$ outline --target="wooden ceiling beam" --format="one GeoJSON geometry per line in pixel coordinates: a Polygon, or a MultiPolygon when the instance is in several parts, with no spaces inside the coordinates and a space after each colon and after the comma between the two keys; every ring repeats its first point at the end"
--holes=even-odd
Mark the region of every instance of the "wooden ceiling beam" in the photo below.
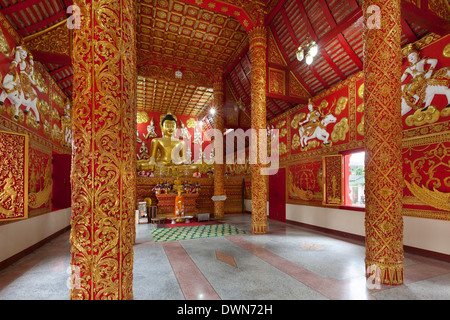
{"type": "Polygon", "coordinates": [[[73,79],[73,75],[69,75],[71,76],[68,76],[57,81],[55,82],[58,84],[68,81],[72,80],[73,79]]]}
{"type": "Polygon", "coordinates": [[[53,77],[57,74],[66,70],[70,68],[72,66],[70,65],[62,65],[64,66],[60,67],[57,69],[50,71],[49,74],[53,77]]]}
{"type": "Polygon", "coordinates": [[[18,2],[12,5],[5,8],[2,8],[0,11],[5,15],[9,15],[15,12],[17,12],[21,10],[24,10],[35,5],[36,5],[43,1],[41,0],[25,0],[27,1],[18,2]]]}
{"type": "Polygon", "coordinates": [[[242,57],[246,56],[247,53],[249,49],[249,45],[246,45],[241,52],[237,58],[224,73],[224,78],[228,77],[228,76],[237,65],[242,57]]]}
{"type": "MultiPolygon", "coordinates": [[[[266,118],[268,118],[268,117],[267,113],[269,112],[270,113],[270,117],[273,117],[277,115],[269,108],[268,109],[267,103],[266,101],[266,118]]],[[[270,100],[272,103],[273,104],[274,104],[272,99],[270,97],[266,96],[266,100],[270,100]]],[[[279,112],[283,113],[282,110],[279,112]]]]}
{"type": "Polygon", "coordinates": [[[363,17],[363,15],[362,8],[358,7],[358,8],[354,10],[349,14],[333,28],[332,28],[330,32],[326,34],[321,38],[319,39],[318,44],[320,46],[324,46],[328,44],[329,42],[334,40],[339,34],[343,32],[363,17]]]}
{"type": "MultiPolygon", "coordinates": [[[[321,48],[325,47],[329,42],[334,40],[343,32],[351,26],[361,18],[363,14],[362,9],[358,7],[358,8],[354,10],[345,18],[340,23],[336,24],[335,28],[332,28],[331,31],[318,40],[317,45],[321,48]]],[[[289,69],[295,70],[300,64],[299,60],[295,60],[288,65],[289,69]]],[[[308,90],[310,93],[312,91],[308,90]]]]}
{"type": "Polygon", "coordinates": [[[44,52],[35,50],[31,50],[34,60],[38,61],[42,63],[49,63],[57,65],[67,65],[67,66],[71,65],[72,61],[70,56],[61,54],[44,52]]]}
{"type": "Polygon", "coordinates": [[[61,11],[50,17],[39,22],[24,28],[17,30],[17,33],[22,36],[32,33],[39,30],[40,29],[49,26],[53,24],[62,18],[66,16],[66,12],[65,11],[61,11]]]}
{"type": "MultiPolygon", "coordinates": [[[[238,81],[239,86],[244,94],[245,94],[246,100],[244,101],[251,103],[251,98],[247,93],[244,87],[240,81],[238,75],[236,74],[236,70],[234,70],[234,75],[236,79],[237,83],[238,81]]],[[[238,91],[237,91],[238,93],[240,92],[238,91]]]]}
{"type": "Polygon", "coordinates": [[[297,38],[290,22],[286,12],[285,8],[283,7],[280,12],[281,12],[283,19],[284,22],[292,41],[294,42],[295,47],[299,47],[299,42],[297,38]]]}
{"type": "MultiPolygon", "coordinates": [[[[357,66],[359,70],[363,70],[363,64],[361,60],[359,58],[354,52],[346,40],[343,36],[341,32],[337,37],[339,42],[344,49],[346,53],[350,58],[357,66]]],[[[331,29],[335,28],[337,24],[332,14],[328,5],[325,0],[319,0],[319,3],[326,19],[330,25],[331,29]]],[[[343,80],[341,76],[342,72],[340,74],[341,80],[343,80]]],[[[344,78],[345,80],[345,75],[344,78]]]]}
{"type": "Polygon", "coordinates": [[[73,0],[63,0],[65,7],[67,8],[72,5],[73,5],[73,0]]]}
{"type": "Polygon", "coordinates": [[[279,113],[280,114],[284,113],[284,111],[274,100],[271,96],[267,95],[267,99],[271,99],[270,100],[272,103],[277,109],[279,113]]]}
{"type": "MultiPolygon", "coordinates": [[[[251,88],[251,80],[248,78],[247,73],[246,73],[242,64],[242,60],[240,60],[239,63],[239,65],[241,69],[241,71],[244,75],[246,80],[249,87],[251,88]]],[[[251,66],[251,62],[246,54],[244,57],[248,64],[251,66]]]]}
{"type": "MultiPolygon", "coordinates": [[[[273,27],[269,25],[269,27],[271,31],[274,36],[275,41],[283,57],[286,62],[289,62],[289,59],[280,42],[277,34],[273,27]]],[[[297,71],[295,69],[291,68],[287,68],[287,74],[289,71],[293,72],[293,73],[300,82],[307,92],[311,95],[315,95],[315,93],[304,81],[299,75],[297,71]]]]}
{"type": "MultiPolygon", "coordinates": [[[[296,3],[307,26],[308,33],[309,35],[312,39],[313,40],[317,42],[318,40],[317,36],[314,30],[306,11],[301,0],[296,0],[296,3]]],[[[319,82],[323,85],[325,89],[328,89],[330,86],[318,73],[315,69],[315,68],[310,65],[308,66],[310,70],[315,76],[319,82]]],[[[319,51],[324,57],[326,59],[324,54],[325,50],[322,50],[323,47],[319,47],[319,51]]],[[[335,73],[337,68],[335,64],[331,62],[330,66],[333,67],[334,65],[335,73]]],[[[297,60],[298,64],[296,66],[298,67],[301,62],[297,60]]],[[[330,63],[331,59],[328,60],[330,61],[326,60],[330,63]]]]}
{"type": "Polygon", "coordinates": [[[252,114],[251,113],[248,109],[245,101],[242,100],[239,94],[239,92],[235,86],[233,82],[234,81],[226,81],[226,82],[229,86],[232,93],[236,101],[236,104],[239,97],[241,100],[243,104],[244,112],[248,114],[252,114]],[[233,93],[234,92],[236,92],[236,97],[233,93]]]}
{"type": "Polygon", "coordinates": [[[403,32],[406,36],[408,39],[408,41],[412,43],[417,41],[418,40],[417,37],[407,22],[403,17],[401,20],[401,23],[403,32]]]}
{"type": "Polygon", "coordinates": [[[265,23],[264,23],[266,26],[270,24],[270,23],[273,19],[284,6],[286,4],[287,0],[282,0],[277,3],[277,4],[266,17],[265,19],[265,23]]]}
{"type": "Polygon", "coordinates": [[[342,34],[339,34],[337,37],[339,42],[342,46],[344,49],[344,50],[346,53],[350,58],[357,66],[360,71],[363,70],[363,63],[350,46],[347,41],[342,34]]]}
{"type": "Polygon", "coordinates": [[[267,95],[272,98],[286,101],[293,104],[305,104],[309,101],[307,99],[303,98],[297,98],[289,96],[284,96],[272,93],[268,93],[267,95]]]}
{"type": "Polygon", "coordinates": [[[404,0],[401,1],[402,16],[407,20],[413,22],[426,29],[432,32],[442,36],[447,35],[450,31],[450,23],[444,19],[429,11],[418,7],[404,0]]]}

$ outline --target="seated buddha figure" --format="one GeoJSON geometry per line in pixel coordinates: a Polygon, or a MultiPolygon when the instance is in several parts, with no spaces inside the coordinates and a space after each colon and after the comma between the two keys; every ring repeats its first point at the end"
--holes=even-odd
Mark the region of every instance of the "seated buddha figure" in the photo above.
{"type": "Polygon", "coordinates": [[[153,170],[155,167],[174,166],[182,165],[186,163],[185,158],[185,141],[174,138],[173,134],[176,130],[177,126],[177,122],[172,114],[168,113],[164,117],[161,122],[162,137],[152,139],[150,147],[150,159],[138,161],[138,169],[145,170],[153,170]]]}

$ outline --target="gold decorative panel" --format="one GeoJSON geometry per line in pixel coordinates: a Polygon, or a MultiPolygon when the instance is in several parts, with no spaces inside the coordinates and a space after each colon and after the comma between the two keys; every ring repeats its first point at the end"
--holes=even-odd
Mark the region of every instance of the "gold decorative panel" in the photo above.
{"type": "Polygon", "coordinates": [[[22,219],[28,217],[28,136],[26,135],[0,131],[0,157],[1,161],[0,172],[0,221],[22,219]]]}

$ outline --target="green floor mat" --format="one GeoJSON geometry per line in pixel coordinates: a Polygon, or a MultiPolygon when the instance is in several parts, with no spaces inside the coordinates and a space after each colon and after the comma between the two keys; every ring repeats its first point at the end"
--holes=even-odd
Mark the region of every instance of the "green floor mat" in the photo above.
{"type": "Polygon", "coordinates": [[[215,237],[240,234],[245,234],[246,232],[228,224],[218,224],[214,225],[207,225],[187,227],[161,228],[157,228],[150,231],[154,242],[175,241],[194,239],[200,238],[215,237]]]}

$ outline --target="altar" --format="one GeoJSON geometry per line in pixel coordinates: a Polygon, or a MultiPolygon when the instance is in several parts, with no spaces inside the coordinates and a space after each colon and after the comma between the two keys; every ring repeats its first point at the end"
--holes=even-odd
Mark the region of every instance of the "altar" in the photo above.
{"type": "MultiPolygon", "coordinates": [[[[165,217],[167,218],[175,216],[175,199],[177,195],[176,193],[160,193],[156,195],[158,202],[158,217],[165,217]]],[[[184,203],[184,216],[191,216],[195,217],[197,213],[197,199],[200,193],[183,193],[184,203]]]]}

